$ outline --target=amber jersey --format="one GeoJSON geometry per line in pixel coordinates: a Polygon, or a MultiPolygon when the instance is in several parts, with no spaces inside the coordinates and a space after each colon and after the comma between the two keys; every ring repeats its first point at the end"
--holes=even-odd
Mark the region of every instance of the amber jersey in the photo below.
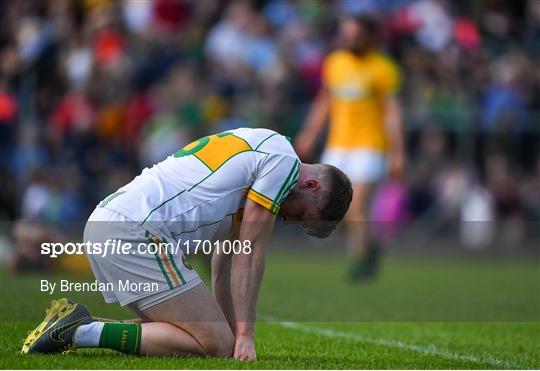
{"type": "Polygon", "coordinates": [[[338,50],[327,56],[323,64],[322,77],[323,88],[327,90],[331,98],[330,124],[327,148],[350,149],[368,149],[383,153],[387,151],[388,141],[385,128],[385,99],[394,94],[399,90],[401,79],[398,68],[389,58],[378,52],[373,52],[363,56],[358,56],[346,50],[338,50]]]}

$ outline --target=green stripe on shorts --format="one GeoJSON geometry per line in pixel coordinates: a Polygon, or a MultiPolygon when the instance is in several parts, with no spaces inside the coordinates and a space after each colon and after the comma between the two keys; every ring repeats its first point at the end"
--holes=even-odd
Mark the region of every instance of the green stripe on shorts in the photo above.
{"type": "MultiPolygon", "coordinates": [[[[164,268],[163,263],[160,258],[158,253],[157,251],[154,255],[155,258],[161,270],[164,277],[165,277],[166,281],[168,284],[169,288],[174,288],[174,287],[164,268]]],[[[147,237],[149,242],[154,242],[150,239],[149,235],[149,233],[147,230],[146,233],[146,237],[147,237]]]]}
{"type": "MultiPolygon", "coordinates": [[[[185,284],[185,280],[182,275],[180,270],[177,265],[172,254],[167,249],[167,253],[175,271],[183,284],[185,284]]],[[[167,242],[167,241],[164,237],[163,240],[166,244],[167,242]]]]}

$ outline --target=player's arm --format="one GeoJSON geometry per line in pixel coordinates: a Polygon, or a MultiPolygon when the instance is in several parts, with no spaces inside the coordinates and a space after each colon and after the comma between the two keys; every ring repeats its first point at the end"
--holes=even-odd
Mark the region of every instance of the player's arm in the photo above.
{"type": "Polygon", "coordinates": [[[302,159],[308,158],[318,137],[323,130],[327,122],[327,118],[330,110],[330,95],[326,88],[322,87],[321,88],[313,104],[312,105],[309,113],[301,131],[295,141],[294,146],[297,153],[302,159]]]}
{"type": "MultiPolygon", "coordinates": [[[[214,298],[220,307],[227,320],[227,321],[234,334],[236,328],[236,324],[230,288],[231,274],[232,254],[223,254],[221,248],[219,253],[214,253],[212,259],[212,285],[214,298]]],[[[232,246],[234,240],[239,240],[239,233],[234,234],[229,237],[232,246]]]]}
{"type": "Polygon", "coordinates": [[[391,177],[400,178],[405,164],[405,148],[403,134],[402,113],[400,100],[394,95],[386,97],[385,102],[385,117],[387,134],[390,142],[389,145],[389,169],[391,177]]]}
{"type": "Polygon", "coordinates": [[[254,360],[256,356],[254,346],[255,314],[256,303],[265,265],[265,249],[272,232],[276,215],[266,208],[250,199],[247,199],[243,215],[243,219],[240,231],[240,240],[244,245],[244,241],[249,241],[251,245],[251,253],[234,254],[231,259],[231,278],[230,287],[235,319],[235,338],[234,359],[254,360]]]}

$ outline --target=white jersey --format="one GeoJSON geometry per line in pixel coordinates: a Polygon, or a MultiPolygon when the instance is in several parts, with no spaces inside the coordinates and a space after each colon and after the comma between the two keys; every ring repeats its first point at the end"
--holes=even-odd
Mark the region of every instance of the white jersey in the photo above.
{"type": "Polygon", "coordinates": [[[202,138],[192,143],[150,168],[146,168],[131,182],[103,200],[98,206],[112,210],[136,222],[143,228],[159,236],[165,236],[176,241],[192,239],[214,240],[219,228],[220,232],[227,222],[229,226],[233,216],[245,206],[246,197],[263,206],[277,215],[281,204],[298,181],[300,162],[287,138],[271,130],[261,129],[241,128],[202,138]]]}

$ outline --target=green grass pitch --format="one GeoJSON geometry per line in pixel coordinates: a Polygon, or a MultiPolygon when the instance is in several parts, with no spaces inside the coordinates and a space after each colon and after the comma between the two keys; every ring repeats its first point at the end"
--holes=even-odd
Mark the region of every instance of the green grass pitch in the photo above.
{"type": "MultiPolygon", "coordinates": [[[[540,368],[540,273],[537,259],[526,261],[478,258],[468,259],[390,255],[386,260],[379,280],[355,287],[344,282],[345,258],[337,255],[277,252],[269,255],[258,310],[261,321],[257,327],[256,341],[258,361],[250,363],[229,360],[138,357],[117,354],[111,351],[82,349],[73,354],[45,356],[19,354],[22,339],[41,319],[50,300],[66,295],[39,293],[39,279],[44,278],[55,280],[65,277],[29,275],[12,275],[1,271],[0,366],[4,369],[93,369],[174,369],[239,369],[250,368],[273,369],[371,369],[433,368],[437,369],[540,368]]],[[[97,316],[116,318],[132,318],[128,312],[116,305],[104,304],[100,293],[67,295],[83,303],[97,316]]]]}

